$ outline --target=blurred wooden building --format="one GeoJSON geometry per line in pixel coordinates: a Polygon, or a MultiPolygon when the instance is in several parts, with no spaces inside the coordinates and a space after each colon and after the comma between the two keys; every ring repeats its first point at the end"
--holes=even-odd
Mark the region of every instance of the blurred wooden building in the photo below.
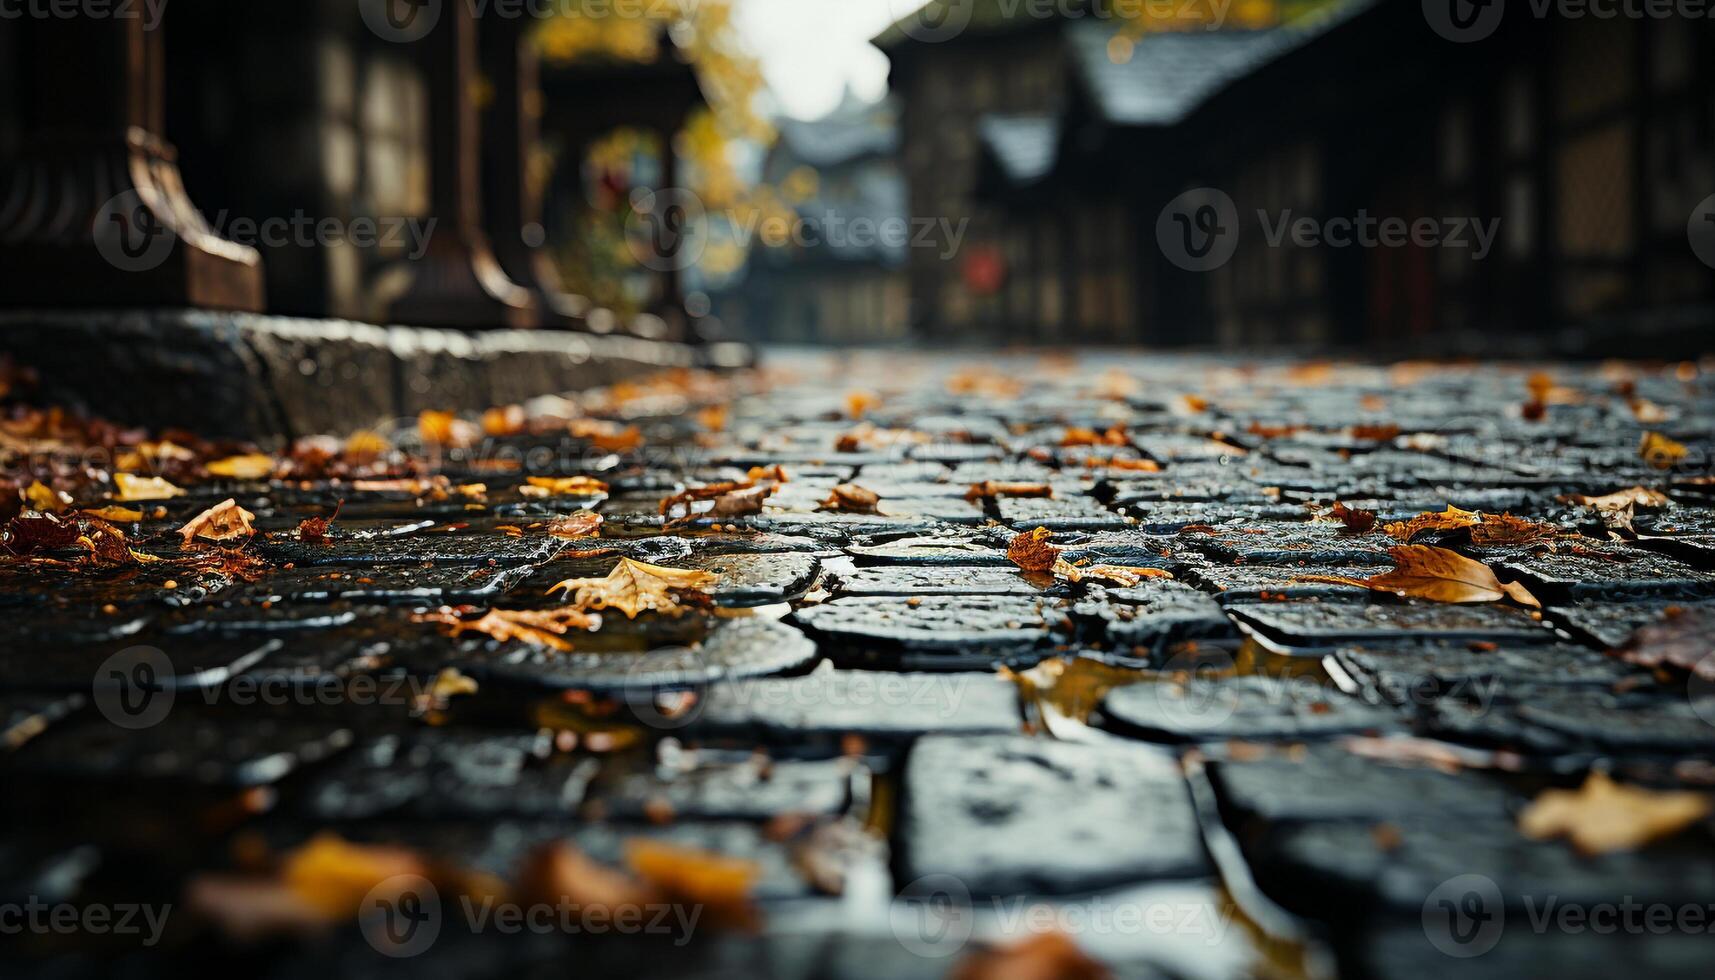
{"type": "Polygon", "coordinates": [[[905,166],[914,215],[970,215],[973,227],[963,254],[951,263],[912,251],[913,316],[930,338],[1251,346],[1276,343],[1430,347],[1455,335],[1515,339],[1527,349],[1551,335],[1571,347],[1641,330],[1704,331],[1715,318],[1715,274],[1688,243],[1693,213],[1715,188],[1715,20],[1569,18],[1510,9],[1491,30],[1456,41],[1435,29],[1416,0],[1339,0],[1276,6],[1273,18],[1144,31],[1086,5],[1067,17],[984,20],[980,1],[969,29],[950,40],[923,42],[899,27],[876,41],[893,57],[895,89],[905,101],[905,166]],[[1277,229],[1281,219],[1425,219],[1498,229],[1486,255],[1475,247],[1270,245],[1259,212],[1277,229]],[[1168,203],[1193,188],[1214,188],[1232,199],[1239,237],[1230,259],[1207,271],[1188,271],[1167,258],[1156,232],[1168,203]]]}
{"type": "Polygon", "coordinates": [[[724,319],[752,339],[791,343],[828,344],[892,343],[904,340],[909,332],[909,300],[905,264],[910,231],[903,179],[899,169],[896,107],[890,100],[871,105],[849,95],[834,111],[817,120],[782,119],[777,124],[779,136],[763,164],[762,184],[780,190],[799,227],[787,240],[770,242],[760,228],[749,231],[748,259],[739,282],[725,289],[719,299],[724,319]]]}

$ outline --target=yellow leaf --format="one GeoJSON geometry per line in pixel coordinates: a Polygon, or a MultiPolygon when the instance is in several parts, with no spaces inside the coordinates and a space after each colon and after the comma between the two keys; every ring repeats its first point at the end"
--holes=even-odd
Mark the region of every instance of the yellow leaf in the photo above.
{"type": "Polygon", "coordinates": [[[258,453],[235,456],[207,463],[205,468],[210,475],[243,480],[258,480],[270,476],[274,470],[275,460],[270,456],[258,453]]]}
{"type": "Polygon", "coordinates": [[[86,509],[82,513],[116,524],[137,522],[143,520],[144,516],[143,511],[116,506],[108,506],[96,509],[86,509]]]}
{"type": "Polygon", "coordinates": [[[119,502],[130,502],[168,499],[182,496],[187,492],[160,477],[140,477],[127,473],[116,473],[113,478],[119,492],[112,498],[119,502]]]}
{"type": "Polygon", "coordinates": [[[550,588],[547,593],[564,592],[578,609],[615,609],[633,620],[640,612],[651,611],[678,616],[685,610],[684,601],[708,601],[707,591],[718,582],[719,576],[712,572],[689,569],[675,569],[652,565],[622,557],[606,578],[573,579],[560,582],[550,588]]]}
{"type": "Polygon", "coordinates": [[[400,847],[353,844],[331,833],[322,833],[286,856],[281,873],[283,882],[295,896],[306,903],[327,919],[335,920],[356,917],[367,894],[384,883],[403,875],[427,875],[428,869],[425,862],[415,853],[400,847]]]}
{"type": "Polygon", "coordinates": [[[1614,783],[1604,772],[1592,771],[1579,791],[1547,790],[1519,815],[1519,828],[1526,837],[1539,840],[1565,836],[1584,855],[1597,855],[1634,850],[1649,842],[1671,835],[1709,816],[1710,800],[1701,794],[1686,792],[1660,792],[1614,783]]]}
{"type": "Polygon", "coordinates": [[[1640,449],[1640,456],[1652,467],[1659,470],[1669,469],[1682,460],[1689,452],[1688,447],[1665,436],[1660,433],[1651,431],[1645,433],[1640,449]]]}
{"type": "Polygon", "coordinates": [[[58,513],[66,509],[73,502],[69,495],[52,489],[38,480],[33,482],[24,492],[25,499],[31,509],[42,513],[58,513]]]}
{"type": "Polygon", "coordinates": [[[713,921],[727,926],[752,922],[757,916],[750,900],[751,892],[761,873],[760,867],[754,862],[645,838],[630,838],[624,844],[626,863],[633,873],[673,902],[705,909],[713,921]]]}
{"type": "Polygon", "coordinates": [[[609,488],[608,484],[600,480],[585,476],[574,476],[570,477],[528,477],[521,493],[526,496],[590,496],[606,493],[609,488]]]}

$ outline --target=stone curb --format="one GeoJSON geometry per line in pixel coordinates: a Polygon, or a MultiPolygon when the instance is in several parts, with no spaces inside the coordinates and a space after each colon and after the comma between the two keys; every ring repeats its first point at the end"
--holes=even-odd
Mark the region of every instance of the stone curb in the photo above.
{"type": "MultiPolygon", "coordinates": [[[[430,409],[472,411],[542,395],[581,390],[664,369],[706,365],[711,359],[691,346],[636,338],[547,331],[472,332],[202,311],[54,311],[0,313],[0,352],[39,374],[41,403],[63,405],[126,424],[186,428],[203,435],[271,440],[317,433],[345,433],[430,409]]],[[[724,344],[714,366],[732,366],[744,360],[743,349],[724,344]]]]}

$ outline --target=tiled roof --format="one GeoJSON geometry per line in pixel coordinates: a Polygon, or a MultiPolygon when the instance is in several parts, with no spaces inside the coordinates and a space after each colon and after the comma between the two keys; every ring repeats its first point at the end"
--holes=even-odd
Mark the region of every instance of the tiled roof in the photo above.
{"type": "MultiPolygon", "coordinates": [[[[1057,11],[1053,17],[1038,16],[1040,5],[1025,4],[1017,0],[928,0],[915,10],[901,18],[870,41],[885,52],[918,39],[912,32],[921,24],[956,27],[958,35],[1001,34],[1043,25],[1062,18],[1057,11]]],[[[1081,11],[1088,0],[1070,0],[1064,9],[1081,11]]],[[[893,0],[897,9],[903,9],[903,0],[893,0]]]]}
{"type": "Polygon", "coordinates": [[[861,118],[827,119],[811,121],[784,119],[777,121],[780,139],[794,157],[818,169],[831,167],[870,155],[892,155],[898,148],[897,127],[880,123],[872,115],[861,118]]]}
{"type": "Polygon", "coordinates": [[[1349,0],[1284,27],[1256,30],[1200,30],[1166,31],[1148,34],[1137,40],[1129,61],[1117,64],[1109,57],[1109,43],[1121,25],[1110,19],[1084,18],[1069,24],[1065,35],[1076,69],[1105,121],[1121,126],[1169,126],[1182,121],[1219,90],[1375,5],[1380,0],[1349,0]]]}
{"type": "Polygon", "coordinates": [[[1170,126],[1182,120],[1227,83],[1262,65],[1290,46],[1287,29],[1243,31],[1179,31],[1150,34],[1138,40],[1130,60],[1118,64],[1109,58],[1109,43],[1118,28],[1112,21],[1086,19],[1070,25],[1066,35],[1076,69],[1103,120],[1121,126],[1170,126]]]}
{"type": "Polygon", "coordinates": [[[1061,128],[1059,119],[1049,115],[1013,115],[989,114],[979,119],[979,134],[985,148],[999,164],[1007,180],[1019,184],[1031,182],[1045,174],[1052,166],[1061,128]]]}

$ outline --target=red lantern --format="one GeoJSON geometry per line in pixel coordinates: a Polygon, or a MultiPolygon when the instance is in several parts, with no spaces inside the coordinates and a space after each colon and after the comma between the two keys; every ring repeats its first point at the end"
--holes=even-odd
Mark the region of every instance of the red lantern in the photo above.
{"type": "Polygon", "coordinates": [[[981,296],[993,295],[1001,290],[1006,278],[1006,262],[999,249],[992,246],[976,246],[967,251],[962,268],[962,274],[966,287],[971,293],[981,296]]]}

